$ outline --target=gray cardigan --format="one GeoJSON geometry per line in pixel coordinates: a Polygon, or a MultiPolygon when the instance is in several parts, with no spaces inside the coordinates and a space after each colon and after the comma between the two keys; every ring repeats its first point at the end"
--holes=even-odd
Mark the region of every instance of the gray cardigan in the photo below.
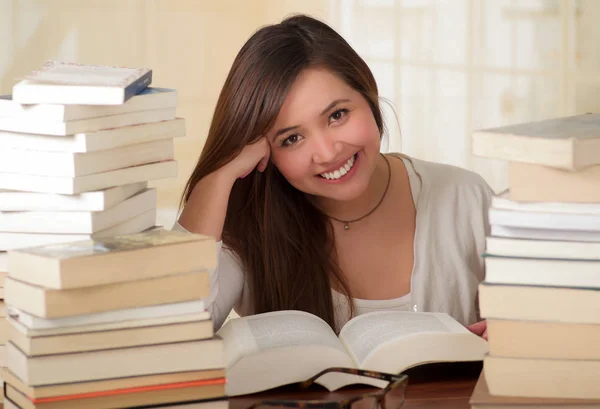
{"type": "MultiPolygon", "coordinates": [[[[485,249],[485,238],[489,233],[488,210],[493,192],[482,177],[470,171],[452,166],[424,161],[401,155],[409,175],[412,193],[416,209],[416,229],[414,241],[415,255],[411,280],[410,311],[446,312],[465,326],[479,320],[476,296],[478,284],[485,278],[484,265],[481,255],[485,249]]],[[[222,247],[222,242],[218,242],[219,262],[217,269],[211,273],[211,294],[206,303],[216,329],[220,328],[233,307],[240,316],[253,315],[252,298],[241,266],[233,251],[222,247]]],[[[346,309],[336,304],[336,325],[339,329],[350,317],[343,313],[346,309]]],[[[369,311],[377,309],[378,300],[370,300],[369,311]]],[[[172,229],[186,231],[177,221],[172,229]]],[[[340,297],[334,297],[334,303],[344,302],[340,297]]]]}

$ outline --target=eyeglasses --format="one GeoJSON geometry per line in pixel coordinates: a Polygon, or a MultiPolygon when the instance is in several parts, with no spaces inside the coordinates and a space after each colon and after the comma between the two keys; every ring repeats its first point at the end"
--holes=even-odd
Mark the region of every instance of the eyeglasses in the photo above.
{"type": "Polygon", "coordinates": [[[338,372],[379,379],[390,383],[383,389],[375,392],[337,401],[319,400],[268,400],[257,402],[246,408],[251,409],[266,407],[295,408],[352,409],[400,409],[404,403],[406,387],[408,380],[408,376],[402,374],[396,375],[372,371],[368,371],[349,368],[341,368],[338,367],[326,369],[300,384],[300,388],[304,389],[310,386],[323,375],[332,372],[338,372]]]}

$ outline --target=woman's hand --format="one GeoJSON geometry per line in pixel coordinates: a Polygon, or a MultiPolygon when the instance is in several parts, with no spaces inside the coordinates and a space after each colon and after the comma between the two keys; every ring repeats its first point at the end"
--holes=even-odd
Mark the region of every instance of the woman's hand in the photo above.
{"type": "Polygon", "coordinates": [[[484,320],[467,326],[467,329],[477,335],[482,337],[483,339],[487,340],[487,322],[488,321],[484,320]]]}
{"type": "Polygon", "coordinates": [[[245,146],[240,154],[222,168],[225,171],[235,180],[239,178],[244,178],[256,168],[260,172],[264,171],[268,163],[270,156],[270,145],[266,137],[262,137],[260,140],[252,144],[245,146]]]}

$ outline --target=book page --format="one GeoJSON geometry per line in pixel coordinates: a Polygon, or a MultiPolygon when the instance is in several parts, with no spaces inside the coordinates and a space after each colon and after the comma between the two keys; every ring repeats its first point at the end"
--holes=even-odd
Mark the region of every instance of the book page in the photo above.
{"type": "Polygon", "coordinates": [[[233,319],[217,332],[224,340],[225,348],[226,366],[229,367],[233,365],[244,356],[268,349],[298,345],[317,345],[340,351],[346,354],[345,349],[327,323],[318,317],[302,311],[280,311],[233,319]]]}
{"type": "Polygon", "coordinates": [[[446,314],[438,313],[424,313],[389,311],[383,311],[364,314],[354,318],[345,325],[340,333],[340,339],[357,363],[362,366],[368,355],[379,346],[389,341],[419,333],[428,332],[447,333],[460,332],[460,324],[456,323],[459,327],[451,325],[447,319],[454,320],[446,314]]]}

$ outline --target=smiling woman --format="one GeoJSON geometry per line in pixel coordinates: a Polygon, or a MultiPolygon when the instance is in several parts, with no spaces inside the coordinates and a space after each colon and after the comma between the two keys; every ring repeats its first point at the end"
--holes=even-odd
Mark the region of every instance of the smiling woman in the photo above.
{"type": "Polygon", "coordinates": [[[465,326],[477,321],[476,297],[477,285],[483,278],[482,254],[488,229],[486,214],[492,192],[480,176],[456,167],[420,161],[403,155],[380,155],[380,143],[385,131],[376,82],[367,65],[339,34],[322,22],[300,14],[259,30],[243,45],[232,66],[217,103],[204,149],[182,195],[183,212],[173,228],[215,236],[219,241],[219,266],[213,273],[209,310],[218,329],[233,306],[242,315],[282,310],[301,310],[319,316],[336,331],[353,316],[375,310],[445,311],[465,326]]]}

